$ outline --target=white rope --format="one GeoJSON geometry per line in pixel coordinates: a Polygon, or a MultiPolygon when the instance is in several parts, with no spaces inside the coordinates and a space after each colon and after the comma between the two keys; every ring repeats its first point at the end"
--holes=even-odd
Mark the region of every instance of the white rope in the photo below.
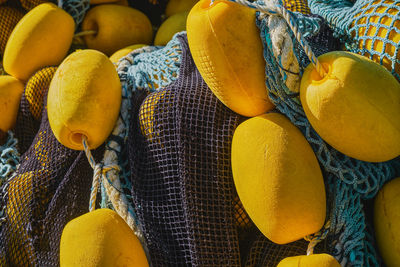
{"type": "MultiPolygon", "coordinates": [[[[267,19],[268,26],[271,39],[272,47],[275,58],[280,58],[280,63],[282,68],[278,68],[284,78],[286,75],[285,83],[288,88],[293,92],[299,92],[300,82],[300,76],[295,73],[299,73],[300,69],[298,61],[293,51],[293,43],[291,38],[289,34],[289,30],[288,25],[285,19],[280,15],[269,15],[267,19]]],[[[266,4],[276,6],[279,2],[275,0],[264,0],[266,4]]]]}

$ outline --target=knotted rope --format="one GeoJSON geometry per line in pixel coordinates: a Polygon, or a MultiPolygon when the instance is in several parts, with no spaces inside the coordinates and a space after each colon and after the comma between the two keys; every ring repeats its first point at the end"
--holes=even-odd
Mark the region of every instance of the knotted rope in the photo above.
{"type": "MultiPolygon", "coordinates": [[[[269,1],[271,0],[265,0],[263,5],[262,5],[244,0],[228,0],[233,2],[249,7],[266,14],[271,16],[276,15],[283,17],[293,33],[299,43],[304,50],[307,56],[315,67],[321,78],[327,74],[322,65],[317,58],[299,30],[299,28],[297,24],[289,12],[285,7],[281,5],[275,0],[269,1]]],[[[215,1],[212,0],[211,4],[215,1]]]]}

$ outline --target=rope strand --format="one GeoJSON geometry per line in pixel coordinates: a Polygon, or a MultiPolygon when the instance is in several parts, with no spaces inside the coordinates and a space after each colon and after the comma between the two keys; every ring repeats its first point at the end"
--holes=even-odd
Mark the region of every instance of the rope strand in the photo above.
{"type": "Polygon", "coordinates": [[[119,171],[120,167],[117,165],[112,165],[102,166],[102,164],[96,164],[96,163],[90,151],[90,149],[87,142],[87,137],[83,135],[82,138],[82,142],[86,156],[88,159],[90,165],[94,170],[93,180],[91,190],[89,204],[89,212],[94,211],[95,209],[96,200],[99,186],[101,181],[103,180],[107,180],[106,176],[107,172],[108,172],[113,169],[119,171]]]}
{"type": "MultiPolygon", "coordinates": [[[[245,0],[228,0],[251,8],[252,8],[269,15],[279,15],[283,17],[289,26],[295,36],[297,40],[304,50],[311,62],[315,67],[317,71],[321,78],[325,76],[327,72],[326,71],[313,52],[311,48],[300,32],[296,23],[292,18],[291,14],[286,10],[286,8],[281,5],[276,5],[268,7],[254,3],[249,2],[245,0]]],[[[211,1],[211,5],[212,3],[215,1],[211,1]]]]}

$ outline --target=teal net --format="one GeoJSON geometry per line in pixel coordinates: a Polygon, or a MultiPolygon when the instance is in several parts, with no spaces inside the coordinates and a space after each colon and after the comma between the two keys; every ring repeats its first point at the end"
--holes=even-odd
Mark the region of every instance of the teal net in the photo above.
{"type": "Polygon", "coordinates": [[[354,2],[343,0],[324,1],[320,0],[309,0],[309,4],[312,12],[321,16],[326,20],[335,31],[343,40],[347,50],[367,57],[384,66],[400,81],[400,23],[399,19],[400,5],[400,0],[359,0],[354,2]]]}
{"type": "MultiPolygon", "coordinates": [[[[266,19],[259,16],[257,24],[261,32],[261,37],[264,42],[264,55],[266,62],[266,83],[269,90],[269,96],[279,111],[285,115],[301,130],[313,149],[323,169],[325,182],[328,186],[328,219],[331,223],[328,239],[332,245],[331,252],[343,266],[378,266],[379,260],[373,242],[372,233],[368,231],[364,204],[364,200],[373,198],[384,183],[395,177],[394,161],[379,163],[364,162],[349,157],[337,151],[324,142],[313,129],[307,119],[300,103],[297,95],[290,91],[286,84],[285,79],[289,73],[283,69],[280,63],[281,58],[275,55],[271,43],[270,31],[266,19]]],[[[307,60],[303,60],[300,46],[292,35],[296,57],[300,64],[299,76],[308,64],[307,60]]],[[[319,41],[310,39],[310,44],[317,56],[324,51],[318,51],[319,41]]],[[[293,20],[303,19],[301,14],[296,14],[293,20]]],[[[335,48],[329,46],[327,50],[335,48]]]]}
{"type": "Polygon", "coordinates": [[[7,180],[10,178],[15,171],[19,162],[20,157],[19,153],[17,149],[17,144],[18,142],[14,135],[10,130],[7,134],[7,138],[4,144],[0,146],[0,186],[7,180]]]}
{"type": "MultiPolygon", "coordinates": [[[[285,257],[306,254],[308,242],[302,240],[286,245],[273,244],[257,230],[241,206],[234,188],[230,165],[230,143],[234,128],[245,118],[233,113],[217,100],[201,78],[194,65],[187,47],[185,33],[179,33],[164,47],[149,46],[137,49],[120,60],[116,65],[122,85],[122,106],[117,125],[106,142],[104,156],[101,148],[95,158],[105,165],[115,163],[121,167],[121,171],[102,180],[98,199],[100,206],[115,209],[137,233],[154,266],[220,266],[229,262],[230,266],[274,266],[285,257]],[[155,116],[154,122],[145,124],[145,134],[140,126],[139,109],[155,116]],[[142,103],[152,103],[147,112],[142,103]],[[154,142],[146,140],[149,136],[156,137],[154,142]]],[[[286,31],[290,41],[286,44],[298,65],[287,68],[287,58],[274,48],[270,16],[258,12],[256,23],[260,30],[266,64],[266,82],[270,97],[279,112],[288,117],[302,132],[315,152],[323,171],[327,192],[327,219],[330,223],[327,238],[316,246],[315,253],[324,252],[332,255],[344,266],[378,266],[382,263],[376,250],[371,223],[371,201],[383,184],[400,174],[399,159],[381,163],[363,162],[343,155],[325,143],[312,128],[305,115],[296,92],[288,88],[297,83],[310,60],[290,29],[286,31]]],[[[9,181],[0,189],[0,242],[0,266],[12,266],[11,262],[24,262],[27,267],[35,259],[39,266],[53,266],[58,264],[58,243],[63,226],[70,220],[86,212],[91,182],[91,170],[83,153],[68,150],[60,145],[52,135],[47,121],[43,120],[40,130],[26,156],[21,157],[22,168],[17,173],[40,170],[44,160],[55,162],[47,175],[37,175],[38,181],[32,184],[34,190],[23,195],[21,190],[10,191],[9,185],[20,185],[12,178],[19,162],[16,140],[10,132],[6,143],[0,147],[0,181],[9,181]],[[10,193],[20,192],[26,201],[20,205],[20,211],[32,206],[36,209],[21,219],[21,233],[31,238],[24,244],[13,245],[12,224],[5,220],[4,212],[10,193]],[[27,244],[35,248],[35,255],[24,255],[20,247],[27,244]],[[47,133],[44,139],[39,133],[47,133]]],[[[378,1],[359,1],[355,3],[340,1],[310,1],[310,7],[315,15],[303,15],[298,12],[288,12],[317,56],[332,50],[342,50],[343,45],[355,52],[375,54],[367,49],[367,39],[363,39],[366,46],[360,49],[356,41],[364,38],[360,34],[364,16],[383,16],[376,7],[378,1]],[[372,6],[374,11],[367,14],[372,6]]],[[[75,5],[69,11],[78,23],[88,7],[88,1],[64,1],[63,8],[68,9],[68,4],[75,5]]],[[[391,65],[394,70],[398,61],[391,65]]],[[[383,41],[385,46],[392,43],[383,41]]]]}
{"type": "Polygon", "coordinates": [[[90,0],[58,0],[58,2],[59,6],[67,12],[73,17],[77,27],[80,25],[83,20],[86,13],[89,10],[90,6],[90,0]]]}

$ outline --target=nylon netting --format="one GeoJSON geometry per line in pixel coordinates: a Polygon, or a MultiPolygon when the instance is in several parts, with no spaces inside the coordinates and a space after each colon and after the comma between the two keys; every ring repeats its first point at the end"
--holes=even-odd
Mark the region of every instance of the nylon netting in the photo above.
{"type": "MultiPolygon", "coordinates": [[[[169,79],[172,83],[157,90],[150,86],[155,76],[151,66],[138,68],[133,64],[127,72],[131,74],[133,95],[132,100],[132,114],[128,141],[132,191],[132,197],[138,222],[142,228],[153,266],[263,266],[273,266],[283,258],[292,255],[304,254],[307,248],[307,242],[301,241],[287,245],[276,245],[266,239],[255,227],[245,212],[235,191],[230,164],[230,150],[233,133],[237,125],[246,118],[238,115],[226,108],[213,94],[204,82],[194,64],[188,49],[185,35],[178,35],[182,49],[178,79],[170,74],[169,79]],[[137,90],[134,85],[140,79],[146,90],[154,92],[145,97],[142,90],[137,90]]],[[[142,59],[148,55],[141,54],[142,59]]]]}
{"type": "Polygon", "coordinates": [[[19,9],[15,7],[5,6],[0,6],[0,56],[0,60],[3,56],[4,52],[7,41],[12,31],[20,19],[24,16],[24,12],[19,9]]]}
{"type": "MultiPolygon", "coordinates": [[[[47,113],[44,111],[40,126],[28,150],[21,156],[20,165],[12,178],[8,180],[2,188],[0,200],[6,208],[2,211],[4,218],[0,225],[0,252],[1,266],[57,266],[59,262],[59,244],[62,231],[66,223],[72,219],[87,212],[92,178],[93,173],[84,152],[71,150],[61,145],[53,135],[48,122],[47,113]]],[[[99,148],[93,153],[97,159],[101,158],[103,149],[99,148]]]]}
{"type": "Polygon", "coordinates": [[[33,74],[28,80],[25,86],[24,92],[22,95],[20,103],[20,108],[18,113],[17,122],[14,130],[18,143],[19,152],[22,154],[30,147],[35,136],[39,128],[42,115],[42,112],[45,95],[49,87],[51,80],[57,67],[45,67],[33,74]]]}
{"type": "Polygon", "coordinates": [[[51,2],[55,2],[51,0],[19,0],[22,6],[25,10],[29,11],[38,5],[43,4],[41,3],[51,2]]]}
{"type": "MultiPolygon", "coordinates": [[[[289,74],[280,64],[280,55],[274,55],[267,21],[268,17],[260,16],[257,22],[261,33],[261,37],[264,42],[264,56],[267,63],[266,68],[266,83],[269,90],[269,95],[278,110],[285,115],[301,130],[313,149],[323,169],[325,182],[328,186],[328,219],[331,224],[328,237],[330,247],[328,248],[343,266],[377,266],[380,260],[374,247],[373,233],[369,227],[365,212],[365,201],[374,197],[385,182],[395,177],[396,173],[394,161],[379,163],[364,162],[350,158],[335,150],[322,140],[312,128],[305,115],[298,98],[286,85],[286,78],[289,74]]],[[[324,52],[319,44],[325,44],[326,52],[332,49],[340,50],[339,43],[332,38],[324,38],[322,32],[321,39],[314,37],[309,41],[311,47],[317,56],[324,52]]],[[[296,55],[300,64],[300,73],[309,64],[307,60],[302,60],[302,53],[297,52],[302,50],[292,34],[296,55]]],[[[301,20],[303,15],[299,14],[292,19],[301,20]]],[[[325,34],[329,32],[325,30],[325,34]]]]}
{"type": "Polygon", "coordinates": [[[354,2],[343,0],[326,1],[316,0],[310,0],[310,7],[313,13],[320,15],[326,19],[335,31],[343,40],[348,50],[368,57],[384,66],[400,81],[400,38],[397,37],[400,35],[400,23],[399,19],[400,5],[400,0],[358,0],[354,2]]]}
{"type": "Polygon", "coordinates": [[[40,120],[42,114],[42,110],[43,106],[44,96],[48,89],[51,81],[57,68],[58,67],[45,67],[36,72],[27,82],[25,87],[24,94],[29,106],[30,111],[36,120],[40,120]]]}
{"type": "MultiPolygon", "coordinates": [[[[115,209],[126,221],[133,221],[134,227],[143,242],[153,266],[275,266],[283,257],[306,254],[308,241],[302,240],[285,245],[276,245],[261,234],[248,217],[235,191],[230,165],[230,151],[232,135],[236,126],[245,119],[226,108],[212,93],[199,74],[190,55],[185,34],[176,35],[166,47],[147,47],[136,50],[116,63],[122,85],[122,102],[120,116],[114,131],[104,146],[94,152],[96,162],[110,164],[110,158],[121,166],[121,173],[107,175],[107,180],[101,182],[101,206],[115,209]]],[[[10,131],[0,153],[0,180],[3,184],[0,191],[0,266],[59,266],[59,243],[62,230],[68,221],[87,212],[93,172],[83,152],[69,150],[57,142],[50,129],[45,108],[36,121],[44,94],[28,95],[26,88],[21,100],[21,107],[14,136],[10,131]]],[[[371,221],[371,200],[383,183],[400,174],[399,167],[395,161],[375,164],[352,159],[334,150],[317,135],[306,119],[297,96],[288,86],[296,83],[309,61],[305,53],[288,29],[293,54],[299,64],[297,72],[285,68],[285,58],[274,50],[268,15],[258,14],[257,24],[264,44],[267,84],[270,97],[279,111],[287,116],[303,133],[311,145],[322,167],[327,190],[329,230],[328,237],[315,248],[315,253],[326,252],[336,257],[343,266],[377,266],[382,263],[376,252],[371,221]]],[[[292,9],[291,15],[317,55],[333,50],[341,50],[342,41],[337,40],[322,18],[315,15],[307,16],[302,1],[286,1],[286,7],[292,9]]],[[[33,81],[47,80],[42,76],[33,81]]]]}

